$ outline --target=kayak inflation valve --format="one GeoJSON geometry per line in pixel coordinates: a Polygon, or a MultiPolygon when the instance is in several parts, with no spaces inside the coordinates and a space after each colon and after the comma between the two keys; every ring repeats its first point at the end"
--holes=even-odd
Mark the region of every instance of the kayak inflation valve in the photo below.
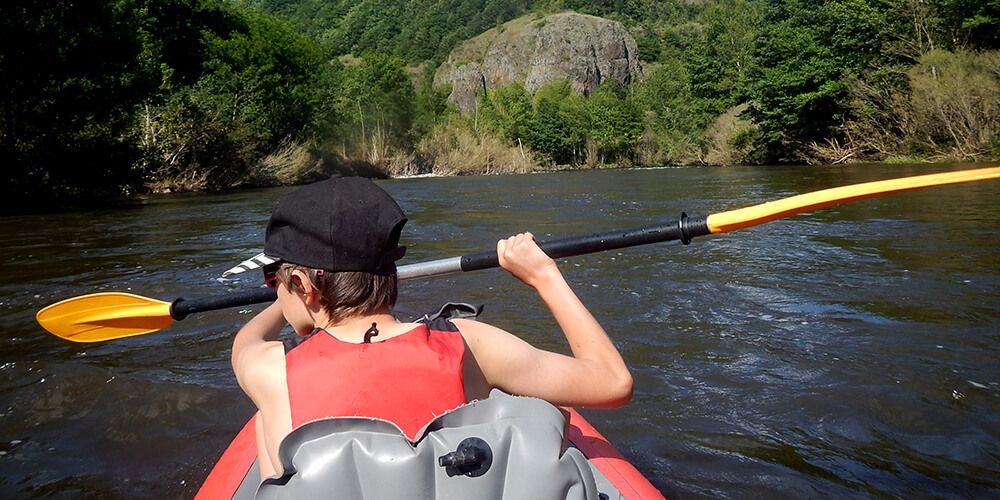
{"type": "Polygon", "coordinates": [[[449,477],[460,475],[471,477],[479,477],[488,471],[492,463],[492,451],[487,442],[479,438],[471,437],[463,440],[455,451],[446,454],[438,458],[439,465],[445,468],[449,477]]]}

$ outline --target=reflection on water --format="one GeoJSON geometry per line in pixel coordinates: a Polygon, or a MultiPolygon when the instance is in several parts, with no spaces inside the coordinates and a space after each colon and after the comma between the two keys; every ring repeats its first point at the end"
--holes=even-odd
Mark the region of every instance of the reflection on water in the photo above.
{"type": "MultiPolygon", "coordinates": [[[[617,342],[636,376],[635,400],[617,411],[587,411],[587,416],[670,497],[844,496],[994,497],[999,487],[1000,343],[1000,184],[996,181],[923,190],[849,204],[679,246],[665,244],[573,258],[560,264],[568,278],[617,342]]],[[[190,497],[220,452],[253,410],[232,379],[228,358],[232,334],[252,313],[251,309],[198,314],[160,333],[101,344],[70,344],[46,334],[33,322],[34,311],[56,300],[95,291],[116,290],[167,299],[218,294],[230,288],[259,286],[257,275],[226,285],[215,280],[220,273],[260,249],[265,219],[284,188],[217,195],[156,196],[108,210],[4,218],[6,230],[0,237],[0,308],[6,340],[0,361],[0,483],[8,496],[190,497]]],[[[498,237],[529,229],[543,239],[643,225],[687,213],[704,215],[832,186],[937,171],[944,167],[859,166],[599,171],[501,177],[428,178],[382,182],[409,214],[407,263],[490,249],[498,237]]],[[[566,351],[558,330],[539,301],[500,270],[405,283],[399,313],[415,316],[434,309],[446,299],[486,303],[486,320],[519,333],[535,345],[566,351]]]]}

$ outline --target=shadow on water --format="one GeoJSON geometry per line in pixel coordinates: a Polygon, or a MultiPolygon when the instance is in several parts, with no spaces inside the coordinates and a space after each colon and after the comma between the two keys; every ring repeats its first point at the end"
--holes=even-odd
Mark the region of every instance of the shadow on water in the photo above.
{"type": "MultiPolygon", "coordinates": [[[[584,412],[670,498],[695,498],[891,496],[994,497],[1000,487],[1000,377],[997,346],[1000,339],[1000,182],[932,188],[845,205],[679,246],[665,244],[578,257],[560,263],[565,275],[621,348],[636,377],[634,402],[618,410],[584,412]]],[[[252,409],[235,384],[228,361],[232,333],[253,314],[253,308],[201,314],[156,334],[100,344],[70,344],[46,334],[34,323],[33,312],[56,300],[95,291],[116,290],[167,299],[210,295],[259,285],[256,274],[226,285],[215,280],[222,271],[260,250],[267,215],[284,188],[215,195],[157,196],[111,209],[3,218],[7,230],[0,237],[0,309],[7,340],[0,349],[0,485],[12,497],[189,497],[252,409]]],[[[409,214],[407,263],[490,249],[498,237],[529,229],[542,239],[643,225],[687,213],[703,215],[833,186],[943,170],[942,166],[856,166],[594,171],[502,177],[425,178],[382,182],[409,214]]],[[[485,320],[519,333],[535,345],[565,352],[566,345],[544,306],[507,274],[495,270],[403,284],[399,313],[416,316],[454,299],[486,304],[485,320]]]]}

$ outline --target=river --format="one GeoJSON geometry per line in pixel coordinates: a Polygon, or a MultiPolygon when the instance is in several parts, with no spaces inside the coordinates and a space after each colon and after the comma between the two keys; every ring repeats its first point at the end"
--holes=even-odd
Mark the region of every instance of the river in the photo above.
{"type": "MultiPolygon", "coordinates": [[[[583,412],[669,498],[826,497],[996,497],[1000,490],[1000,181],[990,181],[914,191],[843,205],[723,235],[698,238],[691,245],[661,244],[562,260],[564,274],[619,346],[635,377],[635,399],[622,409],[583,412]]],[[[51,302],[95,291],[127,291],[156,298],[201,297],[260,285],[258,273],[228,284],[216,280],[223,271],[261,249],[266,218],[286,187],[233,193],[149,196],[107,209],[2,218],[0,301],[0,485],[4,497],[189,497],[253,409],[236,385],[228,361],[233,333],[257,308],[197,314],[158,333],[97,344],[74,344],[49,335],[34,322],[34,312],[51,302]]],[[[839,167],[695,168],[590,171],[495,177],[424,178],[382,181],[408,214],[405,264],[489,249],[498,237],[528,229],[543,239],[643,225],[687,214],[704,215],[839,185],[969,167],[868,165],[839,167]]],[[[539,347],[567,352],[559,330],[538,298],[500,269],[404,283],[398,313],[416,317],[450,299],[485,304],[484,320],[514,332],[539,347]]]]}

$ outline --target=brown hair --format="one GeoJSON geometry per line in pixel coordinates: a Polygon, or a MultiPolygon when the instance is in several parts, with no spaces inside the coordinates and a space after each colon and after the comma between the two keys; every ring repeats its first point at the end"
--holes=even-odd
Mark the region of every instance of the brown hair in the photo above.
{"type": "Polygon", "coordinates": [[[346,271],[337,272],[323,271],[285,262],[281,264],[276,273],[277,278],[291,290],[301,292],[305,291],[291,280],[292,273],[295,269],[306,275],[315,289],[320,293],[322,306],[334,323],[353,316],[369,314],[386,307],[390,308],[395,305],[398,294],[397,286],[398,280],[394,265],[388,273],[381,273],[346,271]]]}

